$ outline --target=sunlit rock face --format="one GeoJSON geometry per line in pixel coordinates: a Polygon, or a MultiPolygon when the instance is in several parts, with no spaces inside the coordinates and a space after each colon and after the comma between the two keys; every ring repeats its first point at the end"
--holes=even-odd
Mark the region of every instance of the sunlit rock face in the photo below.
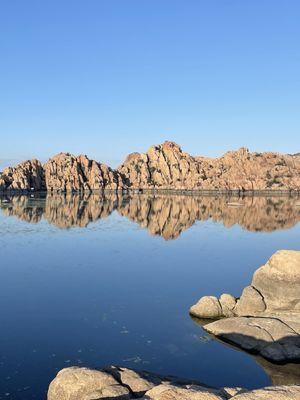
{"type": "Polygon", "coordinates": [[[220,319],[214,322],[204,322],[204,329],[210,333],[247,351],[257,353],[266,359],[276,362],[300,362],[300,251],[283,250],[275,253],[266,264],[255,271],[251,284],[244,289],[240,298],[235,299],[231,296],[232,301],[224,303],[224,294],[219,299],[213,296],[204,296],[196,304],[191,307],[190,312],[192,316],[202,319],[220,319]]]}
{"type": "Polygon", "coordinates": [[[119,167],[119,171],[123,176],[129,188],[138,189],[158,189],[201,190],[249,190],[300,190],[300,164],[299,157],[274,153],[250,153],[248,149],[242,148],[237,151],[232,151],[219,158],[194,157],[183,151],[176,143],[166,142],[160,145],[151,147],[147,153],[134,153],[128,156],[124,163],[119,167]]]}
{"type": "Polygon", "coordinates": [[[167,240],[177,239],[186,230],[190,228],[195,222],[211,220],[222,224],[226,227],[230,227],[236,224],[249,231],[270,232],[295,226],[300,220],[300,214],[299,199],[291,197],[287,198],[277,197],[270,198],[260,197],[247,197],[243,198],[175,195],[127,195],[116,192],[107,192],[100,194],[85,192],[80,194],[48,192],[44,199],[34,198],[23,195],[15,195],[6,197],[6,201],[1,203],[0,197],[0,207],[3,213],[16,216],[22,220],[35,223],[40,221],[42,217],[50,223],[60,228],[85,227],[90,223],[109,216],[115,210],[122,216],[137,224],[151,234],[160,236],[167,240]]]}
{"type": "Polygon", "coordinates": [[[263,153],[251,153],[245,148],[229,152],[219,158],[195,157],[183,151],[179,145],[173,142],[167,141],[162,144],[151,147],[147,153],[131,153],[118,169],[114,170],[104,164],[88,159],[85,155],[76,156],[66,153],[61,153],[53,157],[43,166],[36,160],[28,161],[13,168],[7,168],[0,177],[0,190],[43,190],[63,192],[73,191],[126,190],[204,190],[229,191],[259,191],[263,190],[288,191],[300,191],[300,157],[296,155],[283,155],[269,152],[263,153]]]}
{"type": "Polygon", "coordinates": [[[37,160],[29,160],[19,164],[15,167],[9,167],[4,170],[0,177],[0,190],[17,191],[29,191],[36,190],[41,191],[45,190],[45,181],[44,170],[41,163],[37,160]]]}
{"type": "Polygon", "coordinates": [[[93,160],[89,160],[86,156],[83,155],[76,157],[68,153],[61,153],[50,159],[44,166],[47,191],[69,192],[76,191],[111,190],[120,190],[125,187],[119,173],[113,170],[104,164],[101,164],[93,160]]]}

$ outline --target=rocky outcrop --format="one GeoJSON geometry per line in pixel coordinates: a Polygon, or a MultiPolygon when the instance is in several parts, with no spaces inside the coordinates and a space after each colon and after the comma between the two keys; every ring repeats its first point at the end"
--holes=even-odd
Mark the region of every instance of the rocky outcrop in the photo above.
{"type": "Polygon", "coordinates": [[[296,225],[300,220],[300,210],[298,197],[248,197],[240,198],[221,196],[203,196],[169,195],[123,194],[119,192],[107,192],[99,194],[86,192],[80,194],[50,192],[44,197],[39,196],[35,198],[24,195],[15,195],[0,197],[0,208],[7,216],[15,216],[27,222],[37,223],[44,217],[48,222],[63,229],[74,227],[85,227],[90,223],[109,216],[115,210],[121,215],[136,223],[151,234],[160,236],[167,240],[177,239],[183,231],[188,229],[197,221],[203,221],[212,220],[222,224],[226,227],[230,227],[236,224],[247,230],[257,232],[271,232],[282,229],[287,229],[296,225]],[[231,206],[236,203],[240,206],[231,206]]]}
{"type": "Polygon", "coordinates": [[[242,191],[265,190],[300,190],[300,161],[296,156],[284,155],[273,153],[251,153],[245,148],[227,153],[222,157],[215,159],[203,157],[194,157],[183,151],[176,143],[166,142],[161,145],[151,147],[147,153],[134,153],[128,156],[124,163],[120,166],[119,171],[123,176],[129,188],[138,189],[212,190],[220,190],[224,191],[233,190],[242,191]]]}
{"type": "Polygon", "coordinates": [[[207,387],[199,382],[184,380],[173,377],[164,377],[149,373],[116,367],[105,368],[102,370],[93,370],[85,368],[71,367],[60,371],[50,385],[48,392],[48,400],[92,400],[96,399],[117,400],[140,399],[147,400],[225,400],[229,399],[240,400],[298,400],[300,395],[300,386],[295,385],[287,386],[277,386],[256,390],[250,391],[240,388],[228,388],[216,389],[207,387]]]}
{"type": "Polygon", "coordinates": [[[125,188],[121,175],[104,164],[101,164],[93,160],[89,160],[86,156],[82,155],[77,157],[67,153],[61,153],[50,159],[44,166],[47,191],[65,192],[76,191],[120,190],[125,188]]]}
{"type": "Polygon", "coordinates": [[[37,160],[29,160],[19,164],[15,167],[9,167],[4,170],[0,177],[0,191],[30,191],[34,190],[41,191],[45,190],[45,179],[44,170],[41,163],[37,160]]]}
{"type": "Polygon", "coordinates": [[[296,155],[282,155],[270,152],[262,153],[251,153],[245,148],[229,152],[220,158],[194,157],[183,151],[176,143],[168,141],[160,145],[152,146],[147,153],[132,153],[117,170],[113,170],[104,164],[99,163],[84,156],[75,156],[68,153],[61,153],[52,158],[42,167],[40,163],[35,160],[25,162],[14,168],[5,169],[0,178],[0,190],[37,190],[62,191],[133,190],[161,190],[236,191],[240,192],[251,191],[300,191],[300,157],[296,155]]]}
{"type": "Polygon", "coordinates": [[[190,312],[194,317],[208,319],[226,318],[210,323],[204,323],[205,330],[221,339],[237,346],[247,351],[257,353],[269,360],[277,362],[300,361],[300,251],[279,251],[272,256],[268,262],[254,273],[251,285],[245,288],[240,298],[236,300],[233,296],[223,295],[219,299],[212,296],[206,296],[200,299],[198,303],[191,307],[190,312]]]}

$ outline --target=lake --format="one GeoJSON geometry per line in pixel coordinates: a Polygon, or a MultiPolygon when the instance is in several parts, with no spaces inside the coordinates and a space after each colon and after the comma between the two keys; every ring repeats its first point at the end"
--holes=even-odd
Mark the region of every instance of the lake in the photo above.
{"type": "Polygon", "coordinates": [[[250,283],[254,271],[279,249],[300,249],[300,198],[260,197],[231,198],[227,197],[175,195],[119,195],[111,193],[104,196],[98,194],[72,195],[51,194],[24,196],[1,196],[0,201],[0,245],[1,263],[0,276],[1,318],[0,399],[44,399],[50,382],[60,369],[73,365],[99,367],[112,364],[198,380],[212,386],[238,386],[254,388],[271,384],[270,376],[257,359],[211,338],[189,316],[189,308],[202,296],[229,293],[239,296],[243,288],[250,283]]]}

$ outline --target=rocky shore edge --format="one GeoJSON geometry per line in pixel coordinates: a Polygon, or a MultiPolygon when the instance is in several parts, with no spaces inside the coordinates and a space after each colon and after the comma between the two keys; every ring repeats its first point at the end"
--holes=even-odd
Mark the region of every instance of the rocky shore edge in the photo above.
{"type": "Polygon", "coordinates": [[[289,386],[275,386],[254,390],[249,390],[241,388],[226,388],[217,389],[208,387],[198,382],[180,379],[175,377],[164,377],[147,372],[113,366],[99,370],[95,370],[86,368],[72,367],[61,370],[50,384],[48,392],[47,400],[98,400],[102,399],[111,400],[127,400],[131,399],[156,400],[226,400],[230,399],[239,400],[299,400],[300,396],[300,386],[295,385],[289,386]]]}
{"type": "Polygon", "coordinates": [[[44,165],[36,159],[23,162],[14,167],[7,167],[0,175],[0,192],[29,192],[33,191],[64,192],[104,191],[131,191],[144,192],[151,191],[198,192],[230,193],[234,194],[247,193],[300,193],[300,154],[286,155],[270,152],[260,153],[256,152],[252,153],[247,148],[242,148],[236,151],[230,151],[218,158],[213,158],[193,156],[183,151],[179,145],[173,142],[167,141],[159,145],[153,146],[145,153],[131,153],[118,169],[113,169],[106,165],[90,159],[84,155],[75,156],[68,153],[61,153],[48,160],[44,165]]]}
{"type": "MultiPolygon", "coordinates": [[[[190,314],[199,321],[206,331],[218,338],[250,353],[256,354],[263,359],[284,365],[296,365],[296,376],[298,376],[297,364],[300,360],[300,251],[282,250],[274,254],[267,262],[255,272],[251,284],[244,289],[240,299],[228,294],[222,294],[219,299],[214,296],[203,296],[190,310],[190,314]]],[[[97,399],[118,400],[128,399],[175,400],[300,400],[300,385],[296,384],[286,385],[277,385],[254,390],[236,387],[226,387],[218,389],[209,387],[200,382],[168,376],[163,377],[152,373],[113,366],[99,370],[77,367],[66,368],[60,371],[50,385],[48,392],[48,400],[93,400],[97,399]]],[[[278,375],[275,367],[274,374],[278,375]]]]}
{"type": "Polygon", "coordinates": [[[191,315],[202,320],[203,329],[220,339],[246,351],[257,354],[272,362],[279,363],[300,361],[300,251],[282,250],[277,252],[269,259],[267,263],[255,271],[251,284],[244,289],[240,298],[236,298],[229,294],[223,294],[218,298],[214,296],[203,296],[190,310],[191,315]],[[210,319],[215,321],[211,323],[210,319]]]}

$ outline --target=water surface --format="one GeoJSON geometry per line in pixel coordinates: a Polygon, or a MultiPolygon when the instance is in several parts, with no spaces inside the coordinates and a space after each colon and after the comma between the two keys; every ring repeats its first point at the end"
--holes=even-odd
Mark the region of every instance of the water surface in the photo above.
{"type": "Polygon", "coordinates": [[[293,198],[270,198],[260,197],[237,199],[215,197],[152,195],[119,196],[114,194],[101,195],[52,195],[44,196],[9,196],[0,198],[0,245],[1,263],[0,276],[1,318],[0,399],[45,399],[48,385],[59,369],[73,365],[96,367],[113,364],[196,379],[213,386],[241,386],[252,388],[271,384],[270,367],[256,359],[210,338],[189,316],[188,310],[201,296],[209,294],[219,295],[225,292],[238,296],[244,286],[248,285],[254,271],[279,249],[300,249],[300,200],[293,198]]]}

